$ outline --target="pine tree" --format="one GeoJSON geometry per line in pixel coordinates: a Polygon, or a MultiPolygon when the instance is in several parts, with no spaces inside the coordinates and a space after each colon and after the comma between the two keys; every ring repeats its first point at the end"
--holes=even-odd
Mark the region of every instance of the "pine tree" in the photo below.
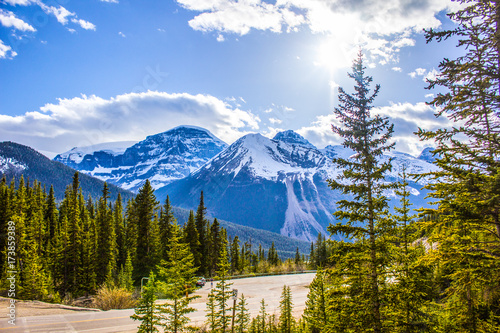
{"type": "Polygon", "coordinates": [[[267,259],[270,264],[274,266],[276,266],[278,265],[280,261],[275,246],[274,241],[273,241],[270,248],[268,252],[268,257],[267,259]]]}
{"type": "Polygon", "coordinates": [[[440,267],[447,282],[445,293],[445,304],[453,320],[452,330],[471,332],[500,329],[499,283],[500,269],[500,115],[499,111],[500,91],[500,78],[498,74],[500,67],[500,3],[496,1],[462,1],[463,8],[448,15],[458,26],[453,30],[427,31],[426,36],[428,42],[436,39],[439,43],[450,37],[458,37],[458,46],[464,50],[463,55],[455,59],[445,59],[439,64],[440,74],[435,80],[429,80],[429,88],[442,87],[446,89],[446,93],[439,93],[430,104],[436,107],[436,117],[445,117],[452,122],[454,127],[432,131],[419,130],[418,134],[422,140],[430,140],[437,146],[435,150],[436,164],[440,170],[429,175],[431,181],[425,188],[431,191],[430,196],[436,200],[438,208],[425,210],[426,215],[435,217],[424,221],[423,226],[433,244],[439,244],[435,250],[427,254],[426,258],[440,267]]]}
{"type": "Polygon", "coordinates": [[[282,292],[281,296],[280,305],[279,329],[280,333],[292,333],[294,330],[295,322],[294,318],[292,314],[293,306],[292,300],[291,291],[290,287],[285,285],[282,292]]]}
{"type": "Polygon", "coordinates": [[[250,322],[250,316],[248,308],[248,304],[243,294],[242,293],[237,304],[236,305],[235,314],[235,318],[234,331],[238,333],[243,333],[247,332],[247,328],[250,322]]]}
{"type": "Polygon", "coordinates": [[[238,271],[240,270],[240,256],[239,241],[239,237],[235,236],[231,244],[230,251],[230,258],[231,256],[230,263],[230,272],[233,274],[238,271]]]}
{"type": "Polygon", "coordinates": [[[391,250],[392,258],[390,265],[394,283],[389,284],[388,300],[391,304],[386,315],[394,319],[394,325],[389,329],[393,332],[421,332],[423,328],[428,327],[429,314],[422,311],[427,307],[427,300],[434,296],[432,290],[432,278],[430,269],[421,260],[425,250],[417,240],[419,233],[415,221],[416,215],[411,213],[410,193],[408,189],[406,166],[403,166],[399,176],[402,180],[394,193],[400,197],[400,206],[394,208],[396,213],[392,217],[396,226],[392,240],[394,248],[391,250]]]}
{"type": "Polygon", "coordinates": [[[196,228],[194,214],[191,210],[188,220],[183,229],[184,235],[184,242],[188,244],[191,252],[193,254],[195,267],[200,267],[201,258],[200,257],[200,252],[198,251],[200,244],[198,232],[196,228]]]}
{"type": "Polygon", "coordinates": [[[257,332],[262,333],[266,332],[266,323],[267,313],[266,308],[267,304],[265,303],[265,299],[263,298],[260,303],[261,306],[260,307],[259,314],[256,321],[257,323],[257,332]]]}
{"type": "Polygon", "coordinates": [[[98,232],[97,249],[98,256],[97,259],[97,282],[99,285],[105,282],[109,285],[113,283],[116,275],[117,275],[117,267],[118,251],[116,239],[115,223],[113,219],[113,213],[108,202],[109,198],[109,190],[106,182],[104,183],[101,197],[98,202],[96,218],[96,223],[98,232]]]}
{"type": "Polygon", "coordinates": [[[329,322],[330,320],[331,314],[329,310],[329,294],[328,290],[330,285],[328,278],[327,271],[323,270],[318,270],[312,282],[309,286],[309,290],[306,302],[306,306],[303,317],[307,322],[311,332],[322,332],[329,322]]]}
{"type": "Polygon", "coordinates": [[[223,246],[223,238],[221,234],[220,225],[217,219],[215,218],[209,230],[210,232],[207,238],[208,242],[208,247],[207,251],[208,257],[205,261],[208,269],[208,273],[212,276],[218,268],[217,265],[218,260],[221,246],[223,246]]]}
{"type": "Polygon", "coordinates": [[[125,227],[125,223],[123,215],[123,210],[121,194],[119,192],[113,208],[113,215],[114,227],[116,238],[116,252],[117,256],[116,261],[116,267],[120,267],[125,264],[125,262],[127,259],[126,236],[125,227]]]}
{"type": "Polygon", "coordinates": [[[225,332],[228,328],[230,324],[231,317],[230,313],[231,308],[227,303],[232,293],[231,287],[233,283],[229,283],[227,280],[229,276],[229,264],[228,260],[226,244],[224,242],[224,246],[221,247],[219,255],[217,275],[219,279],[214,290],[215,298],[215,302],[217,310],[216,313],[216,328],[222,332],[225,332]]]}
{"type": "Polygon", "coordinates": [[[121,267],[118,284],[120,288],[124,289],[128,291],[133,291],[133,272],[132,259],[130,253],[131,252],[127,252],[127,256],[126,258],[125,265],[121,267]]]}
{"type": "MultiPolygon", "coordinates": [[[[339,87],[339,106],[334,112],[343,127],[332,126],[333,131],[344,139],[343,146],[354,151],[353,157],[349,159],[339,157],[332,160],[343,171],[338,180],[332,179],[328,180],[330,188],[340,191],[346,198],[337,202],[338,210],[334,215],[341,222],[329,226],[328,231],[333,235],[342,234],[355,242],[337,242],[334,247],[336,251],[335,272],[338,276],[341,285],[347,285],[348,299],[343,296],[336,298],[337,302],[351,302],[355,299],[367,315],[360,317],[358,312],[342,318],[348,321],[353,319],[362,324],[363,330],[381,333],[383,329],[381,310],[383,294],[381,288],[384,282],[386,251],[386,242],[383,235],[391,229],[387,222],[387,199],[382,192],[393,186],[383,182],[385,173],[392,168],[390,161],[381,163],[379,159],[383,153],[393,148],[394,144],[387,143],[393,133],[393,125],[389,125],[389,120],[378,115],[374,116],[370,115],[371,105],[378,93],[380,86],[376,86],[375,90],[370,94],[370,84],[373,78],[366,76],[361,51],[352,66],[353,72],[348,76],[356,81],[355,92],[352,96],[339,87]]],[[[349,309],[357,311],[354,307],[349,309]]]]}
{"type": "Polygon", "coordinates": [[[217,315],[217,309],[215,295],[215,289],[211,289],[208,295],[207,308],[205,311],[207,320],[206,323],[208,326],[211,332],[216,332],[218,328],[217,315]]]}
{"type": "Polygon", "coordinates": [[[161,211],[159,220],[160,240],[161,247],[162,251],[161,255],[163,260],[167,261],[168,259],[167,252],[168,254],[168,248],[170,241],[172,224],[176,222],[176,220],[173,214],[172,208],[169,196],[167,197],[161,211]]]}
{"type": "Polygon", "coordinates": [[[134,314],[130,316],[133,320],[137,320],[141,322],[139,328],[138,333],[149,333],[160,332],[157,327],[161,324],[160,319],[157,313],[157,306],[155,302],[157,298],[156,294],[157,288],[155,279],[155,275],[152,273],[149,277],[148,281],[141,296],[142,296],[138,304],[134,310],[134,314]]]}
{"type": "Polygon", "coordinates": [[[196,280],[194,275],[197,269],[194,265],[194,258],[189,248],[188,244],[182,242],[181,230],[175,221],[170,228],[170,242],[167,255],[168,261],[164,261],[158,268],[158,274],[160,281],[160,287],[166,296],[168,301],[160,307],[160,312],[163,322],[163,326],[166,332],[184,332],[190,319],[186,315],[196,310],[189,306],[190,302],[199,297],[186,295],[194,290],[191,289],[195,286],[196,280]]]}
{"type": "Polygon", "coordinates": [[[134,280],[138,281],[143,277],[148,275],[150,271],[154,270],[160,262],[160,251],[158,223],[156,212],[158,204],[152,187],[148,179],[139,191],[135,199],[135,206],[133,210],[136,229],[134,230],[137,234],[136,251],[136,255],[134,265],[134,280]]]}
{"type": "MultiPolygon", "coordinates": [[[[205,275],[209,273],[210,265],[209,259],[214,257],[209,257],[208,248],[209,241],[208,232],[208,227],[207,229],[208,222],[206,218],[206,208],[204,204],[204,197],[202,190],[200,196],[200,201],[195,217],[195,223],[198,234],[199,245],[196,251],[199,253],[193,253],[195,257],[199,258],[199,268],[198,273],[201,275],[205,275]]],[[[216,261],[217,256],[216,254],[215,259],[216,261]]]]}

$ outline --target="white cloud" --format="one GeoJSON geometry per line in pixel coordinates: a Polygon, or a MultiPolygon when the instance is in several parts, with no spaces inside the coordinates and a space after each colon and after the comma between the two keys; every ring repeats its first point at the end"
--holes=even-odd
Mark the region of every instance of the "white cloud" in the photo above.
{"type": "Polygon", "coordinates": [[[269,118],[270,123],[273,124],[281,124],[282,122],[282,120],[275,118],[269,118]]]}
{"type": "Polygon", "coordinates": [[[76,30],[72,28],[67,28],[68,31],[73,34],[74,33],[76,33],[76,30]]]}
{"type": "Polygon", "coordinates": [[[118,31],[118,35],[124,38],[126,38],[126,35],[120,31],[119,33],[118,31]]]}
{"type": "Polygon", "coordinates": [[[36,30],[35,28],[21,19],[15,16],[15,14],[10,11],[0,9],[0,22],[3,26],[8,28],[11,27],[21,31],[28,31],[35,32],[36,30]]]}
{"type": "Polygon", "coordinates": [[[6,3],[13,6],[17,5],[24,6],[28,5],[32,3],[32,0],[2,0],[6,3]]]}
{"type": "Polygon", "coordinates": [[[434,68],[428,72],[423,78],[424,82],[427,82],[427,80],[436,80],[438,75],[441,73],[434,68]]]}
{"type": "Polygon", "coordinates": [[[37,0],[36,2],[46,14],[50,15],[54,15],[56,17],[57,21],[63,25],[66,25],[68,22],[68,17],[76,17],[76,14],[69,11],[65,8],[62,6],[57,7],[59,8],[52,6],[48,6],[41,1],[37,0]]]}
{"type": "Polygon", "coordinates": [[[392,70],[396,72],[402,72],[402,68],[398,67],[392,67],[392,70]]]}
{"type": "Polygon", "coordinates": [[[114,3],[116,4],[120,2],[117,0],[99,0],[102,2],[110,3],[114,3]]]}
{"type": "Polygon", "coordinates": [[[29,112],[19,116],[0,115],[0,141],[9,140],[29,145],[37,149],[54,152],[61,152],[76,146],[83,146],[112,141],[142,140],[148,135],[159,133],[183,124],[200,126],[206,128],[223,140],[230,143],[252,130],[258,130],[260,120],[249,111],[231,107],[226,103],[210,95],[170,94],[163,92],[149,91],[141,93],[130,93],[106,99],[95,96],[85,96],[69,99],[59,99],[57,103],[45,105],[37,111],[29,112]]]}
{"type": "Polygon", "coordinates": [[[225,40],[224,36],[221,34],[219,34],[217,38],[217,41],[220,42],[224,42],[225,40]]]}
{"type": "Polygon", "coordinates": [[[95,31],[96,30],[96,26],[90,22],[86,21],[82,19],[78,19],[74,18],[70,20],[72,21],[72,22],[77,24],[81,26],[83,29],[87,30],[91,30],[95,31]]]}
{"type": "Polygon", "coordinates": [[[1,39],[0,41],[0,59],[10,59],[14,58],[17,54],[16,52],[12,50],[12,49],[9,45],[5,45],[3,41],[1,39]]]}
{"type": "Polygon", "coordinates": [[[426,94],[425,97],[426,98],[434,98],[434,94],[432,93],[428,93],[430,94],[426,94]]]}
{"type": "Polygon", "coordinates": [[[163,33],[167,31],[166,30],[161,28],[159,28],[156,30],[163,33]]]}
{"type": "MultiPolygon", "coordinates": [[[[414,104],[408,103],[399,103],[373,109],[373,114],[379,114],[383,116],[387,116],[394,125],[394,134],[392,139],[396,142],[396,150],[409,153],[417,156],[430,143],[420,141],[418,137],[412,133],[417,131],[419,127],[426,130],[434,130],[445,127],[449,127],[452,125],[446,117],[442,117],[436,118],[434,115],[437,109],[422,102],[414,104]]],[[[323,147],[329,144],[335,145],[342,143],[342,139],[334,134],[331,129],[332,124],[336,126],[342,126],[334,114],[318,116],[315,121],[308,126],[303,127],[296,131],[318,147],[323,147]]]]}
{"type": "Polygon", "coordinates": [[[312,32],[326,35],[325,46],[320,46],[318,63],[335,68],[349,66],[359,47],[363,47],[372,59],[373,64],[378,63],[385,64],[398,61],[398,54],[401,48],[415,46],[415,41],[410,35],[421,32],[425,28],[437,28],[442,24],[437,17],[439,12],[458,9],[461,5],[447,0],[425,0],[421,1],[393,0],[380,1],[376,0],[358,0],[354,1],[338,0],[277,0],[274,4],[259,0],[176,0],[180,5],[189,10],[198,12],[188,23],[193,29],[206,32],[212,31],[245,35],[253,30],[267,30],[277,33],[298,31],[302,27],[307,27],[312,32]]]}

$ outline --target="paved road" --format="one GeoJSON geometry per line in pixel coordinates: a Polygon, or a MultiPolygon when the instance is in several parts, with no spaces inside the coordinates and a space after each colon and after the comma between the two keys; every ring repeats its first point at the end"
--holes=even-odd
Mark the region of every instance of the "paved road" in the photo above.
{"type": "MultiPolygon", "coordinates": [[[[137,332],[138,323],[129,318],[134,310],[128,309],[126,310],[113,310],[101,312],[78,312],[61,315],[37,316],[17,318],[15,326],[10,325],[4,317],[0,323],[0,333],[7,332],[23,332],[27,333],[36,332],[95,332],[99,333],[126,332],[137,332]]],[[[279,301],[283,285],[291,286],[295,313],[302,313],[304,308],[308,290],[308,286],[314,277],[314,273],[305,273],[303,274],[285,275],[262,277],[257,277],[232,280],[233,284],[232,288],[238,289],[238,295],[244,294],[248,301],[251,315],[256,316],[259,310],[261,298],[265,298],[268,314],[279,313],[279,301]]],[[[200,327],[205,320],[205,313],[207,296],[210,290],[210,282],[196,292],[201,296],[192,306],[198,310],[190,315],[193,323],[200,327]]]]}

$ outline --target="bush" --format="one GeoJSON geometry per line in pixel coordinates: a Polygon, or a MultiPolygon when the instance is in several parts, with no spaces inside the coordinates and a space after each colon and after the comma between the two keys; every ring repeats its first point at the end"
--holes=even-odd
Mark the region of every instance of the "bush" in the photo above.
{"type": "Polygon", "coordinates": [[[102,286],[98,291],[94,299],[94,307],[104,310],[117,309],[123,309],[134,308],[136,304],[136,300],[132,296],[132,292],[127,291],[126,289],[114,287],[102,286]]]}

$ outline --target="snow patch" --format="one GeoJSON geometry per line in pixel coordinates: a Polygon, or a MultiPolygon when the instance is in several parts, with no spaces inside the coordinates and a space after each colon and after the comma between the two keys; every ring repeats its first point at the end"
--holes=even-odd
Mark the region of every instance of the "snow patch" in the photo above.
{"type": "Polygon", "coordinates": [[[7,158],[3,156],[0,156],[0,173],[5,173],[8,171],[12,171],[16,173],[22,172],[28,168],[26,164],[20,162],[13,158],[7,158]]]}

